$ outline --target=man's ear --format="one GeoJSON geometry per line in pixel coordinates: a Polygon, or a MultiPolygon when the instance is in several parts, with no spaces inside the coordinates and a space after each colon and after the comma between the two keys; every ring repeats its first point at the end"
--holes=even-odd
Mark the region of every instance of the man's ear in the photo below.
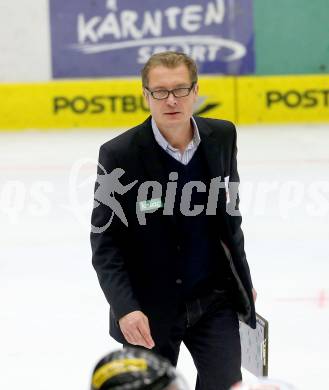
{"type": "Polygon", "coordinates": [[[193,89],[194,96],[194,100],[195,102],[198,96],[199,90],[199,85],[197,84],[196,83],[193,89]]]}
{"type": "Polygon", "coordinates": [[[194,89],[196,96],[198,96],[199,90],[199,86],[198,82],[195,86],[195,89],[194,89]]]}
{"type": "Polygon", "coordinates": [[[143,87],[143,94],[144,100],[148,108],[149,108],[149,95],[145,89],[143,87]]]}

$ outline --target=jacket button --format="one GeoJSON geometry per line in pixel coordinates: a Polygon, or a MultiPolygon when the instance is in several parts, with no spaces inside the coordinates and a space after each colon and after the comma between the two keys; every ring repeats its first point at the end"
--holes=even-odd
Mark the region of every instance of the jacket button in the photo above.
{"type": "Polygon", "coordinates": [[[176,284],[182,284],[182,280],[180,279],[176,279],[176,284]]]}

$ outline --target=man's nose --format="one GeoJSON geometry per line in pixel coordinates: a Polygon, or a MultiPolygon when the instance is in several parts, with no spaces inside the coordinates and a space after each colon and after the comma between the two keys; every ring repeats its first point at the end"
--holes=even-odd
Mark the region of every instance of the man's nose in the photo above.
{"type": "Polygon", "coordinates": [[[171,105],[176,105],[177,103],[177,99],[174,95],[173,92],[170,92],[168,97],[167,100],[167,104],[173,106],[171,105]]]}

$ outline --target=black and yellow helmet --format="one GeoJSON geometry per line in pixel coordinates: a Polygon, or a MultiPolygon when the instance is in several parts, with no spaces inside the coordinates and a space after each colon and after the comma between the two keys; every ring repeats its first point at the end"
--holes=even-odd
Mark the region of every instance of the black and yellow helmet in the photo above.
{"type": "Polygon", "coordinates": [[[187,390],[186,384],[181,376],[177,374],[175,368],[171,365],[169,361],[150,351],[142,348],[127,347],[120,350],[110,353],[104,357],[98,362],[93,371],[91,383],[91,390],[150,390],[187,390]]]}

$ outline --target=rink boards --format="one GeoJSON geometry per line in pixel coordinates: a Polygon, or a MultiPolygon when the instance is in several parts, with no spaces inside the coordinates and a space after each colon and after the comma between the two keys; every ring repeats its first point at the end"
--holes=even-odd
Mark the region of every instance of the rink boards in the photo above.
{"type": "MultiPolygon", "coordinates": [[[[0,84],[0,128],[5,130],[34,129],[97,128],[122,128],[131,127],[147,118],[149,112],[143,96],[139,78],[54,81],[40,83],[0,84]]],[[[243,76],[239,77],[201,76],[199,80],[199,97],[195,107],[195,113],[199,115],[231,120],[238,124],[318,122],[329,122],[329,76],[320,75],[292,76],[243,76]]]]}

